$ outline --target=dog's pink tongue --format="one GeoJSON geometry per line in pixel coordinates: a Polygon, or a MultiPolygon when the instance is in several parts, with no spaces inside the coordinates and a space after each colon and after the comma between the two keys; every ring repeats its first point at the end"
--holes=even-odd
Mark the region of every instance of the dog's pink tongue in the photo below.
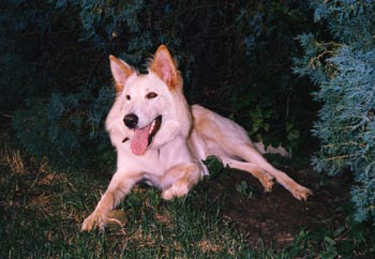
{"type": "Polygon", "coordinates": [[[134,155],[143,155],[146,151],[148,144],[149,130],[151,125],[150,125],[140,129],[136,129],[131,141],[131,149],[134,155]]]}

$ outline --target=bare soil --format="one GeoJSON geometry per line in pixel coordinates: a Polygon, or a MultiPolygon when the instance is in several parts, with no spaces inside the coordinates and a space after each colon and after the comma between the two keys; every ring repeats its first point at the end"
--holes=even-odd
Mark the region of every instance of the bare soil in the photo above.
{"type": "MultiPolygon", "coordinates": [[[[256,178],[245,172],[231,170],[229,174],[215,178],[210,181],[209,185],[213,184],[215,187],[209,187],[208,192],[211,199],[219,198],[223,199],[222,216],[226,219],[235,224],[238,229],[249,241],[255,247],[259,245],[266,246],[272,245],[276,249],[281,248],[290,243],[294,240],[294,236],[299,233],[302,229],[309,230],[315,230],[321,228],[334,230],[345,221],[345,216],[340,209],[350,198],[351,175],[347,173],[331,178],[325,177],[309,169],[287,174],[301,184],[313,190],[314,194],[306,201],[300,201],[296,199],[284,188],[275,182],[272,192],[265,193],[262,187],[256,178]],[[252,188],[254,195],[250,198],[238,191],[235,186],[244,181],[252,188]],[[222,198],[223,193],[227,194],[222,198]]],[[[287,168],[285,172],[291,172],[287,168]]]]}

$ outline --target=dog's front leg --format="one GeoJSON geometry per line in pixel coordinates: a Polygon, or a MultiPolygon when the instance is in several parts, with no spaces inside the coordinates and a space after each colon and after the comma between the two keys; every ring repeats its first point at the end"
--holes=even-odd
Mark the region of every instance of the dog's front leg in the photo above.
{"type": "Polygon", "coordinates": [[[85,219],[82,225],[82,230],[89,231],[96,227],[103,229],[107,222],[107,215],[114,207],[118,205],[121,200],[141,178],[140,174],[133,174],[125,173],[117,171],[113,177],[106,191],[99,202],[94,211],[90,216],[85,219]]]}
{"type": "Polygon", "coordinates": [[[200,169],[198,165],[193,163],[185,164],[175,166],[170,169],[164,174],[163,181],[167,183],[173,183],[163,191],[162,196],[165,199],[169,200],[175,197],[180,197],[186,195],[191,188],[198,182],[201,177],[200,169]]]}

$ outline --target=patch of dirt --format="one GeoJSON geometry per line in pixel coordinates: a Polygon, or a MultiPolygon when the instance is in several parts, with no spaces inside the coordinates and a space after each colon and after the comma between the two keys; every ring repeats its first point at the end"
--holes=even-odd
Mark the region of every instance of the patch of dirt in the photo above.
{"type": "Polygon", "coordinates": [[[293,242],[293,237],[303,229],[310,230],[314,230],[323,227],[327,229],[334,229],[344,222],[345,216],[337,209],[346,203],[350,198],[351,177],[349,173],[332,178],[330,178],[328,183],[321,184],[322,178],[319,174],[307,168],[296,173],[289,173],[291,171],[286,170],[290,176],[299,183],[313,190],[314,194],[309,197],[307,201],[300,201],[296,199],[283,187],[277,183],[275,183],[272,191],[268,193],[264,192],[262,187],[256,178],[245,172],[232,170],[225,176],[220,176],[210,180],[208,185],[212,184],[215,186],[208,186],[209,197],[213,200],[219,197],[224,197],[222,208],[222,214],[224,218],[235,224],[238,229],[254,246],[261,245],[272,246],[277,249],[283,248],[284,246],[293,242]],[[245,195],[240,193],[236,188],[242,181],[246,182],[257,196],[249,198],[245,195]]]}

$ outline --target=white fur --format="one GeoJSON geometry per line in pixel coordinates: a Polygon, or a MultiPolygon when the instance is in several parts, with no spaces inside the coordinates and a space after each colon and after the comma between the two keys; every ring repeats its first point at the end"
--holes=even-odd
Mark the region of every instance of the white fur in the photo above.
{"type": "Polygon", "coordinates": [[[306,199],[311,191],[295,182],[284,173],[276,169],[266,161],[248,137],[246,131],[234,122],[200,106],[196,105],[189,107],[183,95],[182,82],[177,70],[176,65],[165,46],[160,46],[156,53],[147,75],[139,75],[127,65],[124,61],[111,57],[111,68],[118,94],[106,120],[106,128],[109,133],[111,141],[117,151],[117,170],[112,179],[107,190],[101,199],[93,213],[83,222],[82,230],[90,230],[95,226],[103,228],[107,221],[107,215],[131,189],[139,180],[145,180],[151,184],[163,190],[162,196],[166,199],[186,195],[191,187],[209,172],[202,161],[211,155],[217,156],[228,166],[246,171],[258,178],[267,191],[271,190],[274,178],[294,195],[298,199],[306,199]],[[143,155],[135,155],[130,147],[134,131],[126,127],[123,121],[124,116],[131,113],[137,115],[139,119],[138,123],[139,129],[151,124],[157,116],[162,116],[162,125],[143,155]],[[158,94],[156,98],[150,99],[146,97],[150,92],[158,94]]]}

